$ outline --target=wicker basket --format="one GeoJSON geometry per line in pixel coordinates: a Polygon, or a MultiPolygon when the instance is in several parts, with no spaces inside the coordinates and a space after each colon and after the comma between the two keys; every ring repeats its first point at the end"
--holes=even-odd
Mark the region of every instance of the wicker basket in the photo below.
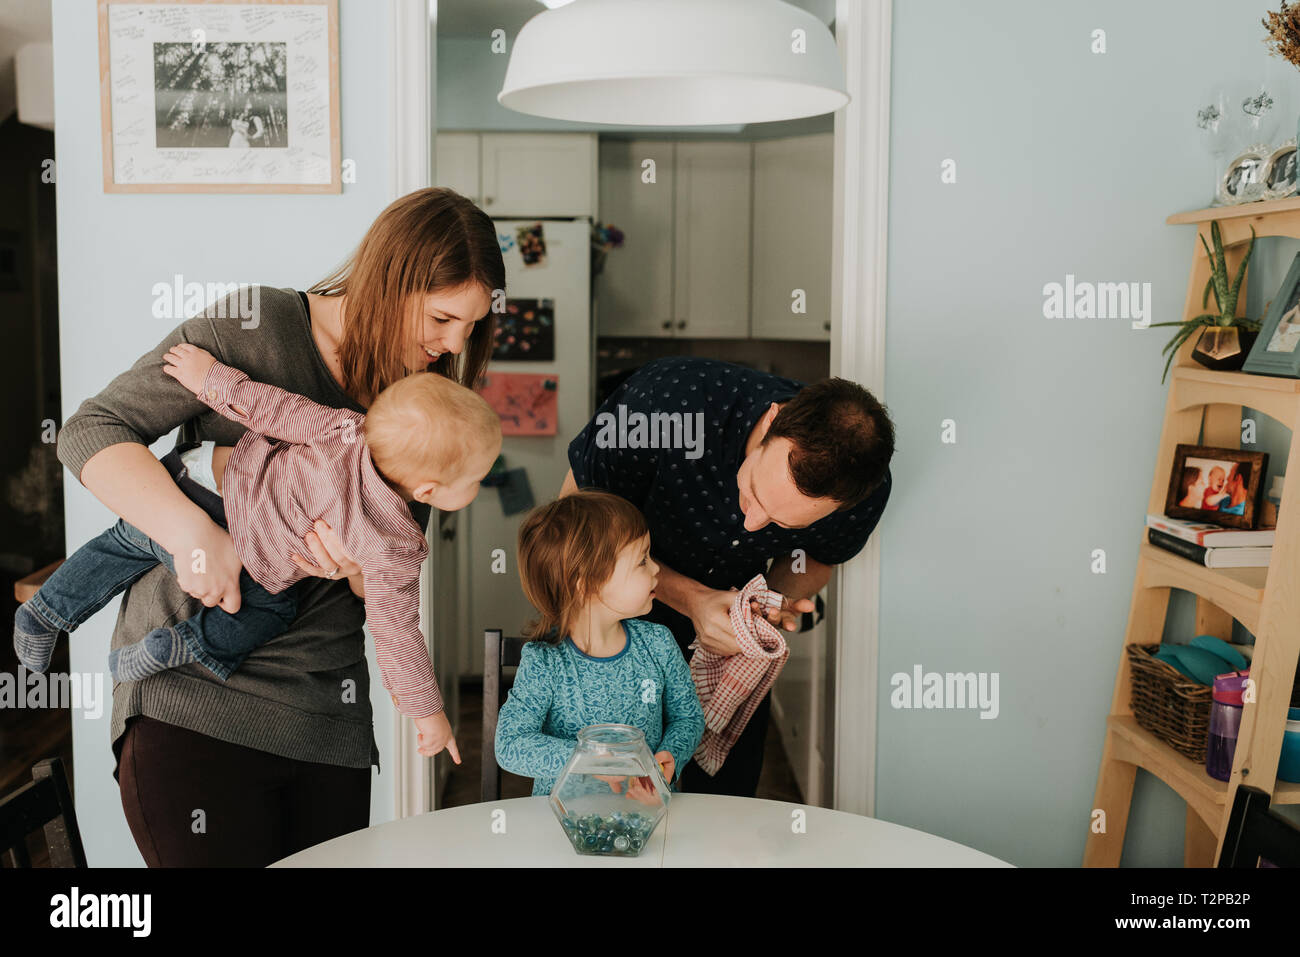
{"type": "Polygon", "coordinates": [[[1161,644],[1128,644],[1126,650],[1130,664],[1132,689],[1131,706],[1138,724],[1158,737],[1179,753],[1201,765],[1205,765],[1212,689],[1185,676],[1170,665],[1152,656],[1161,644]]]}

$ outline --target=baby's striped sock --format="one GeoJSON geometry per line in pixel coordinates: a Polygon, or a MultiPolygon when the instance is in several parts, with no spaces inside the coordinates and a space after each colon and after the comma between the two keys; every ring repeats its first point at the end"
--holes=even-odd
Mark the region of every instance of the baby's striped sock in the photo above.
{"type": "Polygon", "coordinates": [[[14,648],[20,663],[30,671],[43,673],[48,669],[60,629],[37,612],[29,601],[22,604],[15,613],[14,648]]]}
{"type": "Polygon", "coordinates": [[[186,646],[184,640],[175,628],[157,628],[139,641],[111,650],[109,657],[110,671],[116,681],[135,681],[151,675],[195,660],[194,656],[186,646]]]}

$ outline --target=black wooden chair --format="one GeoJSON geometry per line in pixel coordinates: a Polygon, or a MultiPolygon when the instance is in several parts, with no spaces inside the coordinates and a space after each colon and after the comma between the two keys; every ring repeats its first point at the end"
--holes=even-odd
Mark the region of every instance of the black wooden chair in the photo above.
{"type": "Polygon", "coordinates": [[[487,629],[484,633],[484,664],[482,734],[481,800],[485,802],[499,800],[501,789],[501,772],[495,756],[495,741],[499,712],[504,694],[504,668],[519,666],[525,639],[518,637],[505,637],[500,629],[487,629]]]}
{"type": "Polygon", "coordinates": [[[1237,790],[1218,864],[1219,868],[1257,868],[1262,858],[1273,866],[1291,868],[1300,867],[1300,827],[1270,809],[1270,796],[1257,788],[1241,785],[1237,790]]]}
{"type": "Polygon", "coordinates": [[[44,829],[51,867],[86,868],[87,864],[63,761],[57,757],[40,761],[32,769],[33,780],[0,800],[0,854],[6,854],[13,868],[28,868],[32,866],[27,846],[28,836],[39,828],[44,829]]]}

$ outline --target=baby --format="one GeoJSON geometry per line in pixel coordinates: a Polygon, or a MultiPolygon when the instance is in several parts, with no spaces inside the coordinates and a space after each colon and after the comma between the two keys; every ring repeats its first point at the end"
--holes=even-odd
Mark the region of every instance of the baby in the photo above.
{"type": "MultiPolygon", "coordinates": [[[[495,745],[498,764],[507,771],[534,778],[533,795],[548,794],[576,745],[578,730],[595,723],[620,723],[640,728],[670,788],[697,748],[705,729],[703,712],[689,668],[668,628],[636,618],[651,609],[658,567],[649,556],[650,538],[643,515],[631,502],[605,491],[585,490],[562,497],[531,512],[518,531],[518,566],[525,595],[541,614],[523,648],[514,684],[499,716],[495,745]]],[[[654,803],[658,796],[648,778],[599,777],[612,791],[645,803],[654,803]]]]}
{"type": "MultiPolygon", "coordinates": [[[[500,420],[479,394],[435,373],[414,373],[379,393],[366,415],[320,405],[301,396],[255,381],[196,346],[182,342],[167,352],[165,371],[217,412],[248,427],[234,449],[207,444],[176,449],[162,460],[184,492],[229,532],[242,564],[240,610],[234,614],[206,607],[190,619],[156,630],[109,655],[115,679],[132,680],[195,660],[224,681],[252,650],[284,631],[298,612],[292,586],[307,575],[291,558],[318,518],[332,527],[349,556],[362,567],[367,621],[375,637],[376,657],[384,685],[399,710],[413,718],[420,732],[421,754],[437,754],[444,746],[459,760],[419,621],[420,569],[428,550],[425,534],[409,513],[410,500],[451,512],[470,504],[501,448],[500,420]]],[[[47,670],[58,632],[70,632],[159,562],[175,572],[175,558],[133,526],[122,520],[72,554],[16,614],[14,646],[23,665],[36,673],[47,670]]],[[[180,555],[201,572],[204,556],[180,555]]]]}
{"type": "Polygon", "coordinates": [[[1215,510],[1219,508],[1221,502],[1229,497],[1229,493],[1223,489],[1226,483],[1226,475],[1223,467],[1215,466],[1210,469],[1208,479],[1208,486],[1204,494],[1201,507],[1207,510],[1215,510]]]}

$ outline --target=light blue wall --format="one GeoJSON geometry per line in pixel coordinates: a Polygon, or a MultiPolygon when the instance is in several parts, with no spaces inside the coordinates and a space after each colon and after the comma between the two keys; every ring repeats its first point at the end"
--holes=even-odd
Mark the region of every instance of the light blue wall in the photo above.
{"type": "MultiPolygon", "coordinates": [[[[1215,80],[1238,96],[1267,73],[1284,78],[1290,105],[1277,140],[1295,134],[1300,72],[1267,56],[1260,19],[1269,5],[1259,0],[1164,0],[1139,4],[1109,0],[1071,5],[1019,0],[909,2],[894,3],[886,398],[899,430],[894,493],[883,520],[880,697],[876,810],[879,817],[934,832],[1022,865],[1076,866],[1081,862],[1166,395],[1160,379],[1167,330],[1132,330],[1127,320],[1045,320],[1042,287],[1073,273],[1079,280],[1152,282],[1155,322],[1180,319],[1195,235],[1192,227],[1165,225],[1169,213],[1209,205],[1209,160],[1198,142],[1193,115],[1215,80]],[[975,711],[897,710],[889,706],[890,676],[919,664],[928,671],[1000,673],[1001,714],[983,721],[975,711]],[[941,421],[956,420],[957,444],[940,443],[941,421]],[[1105,29],[1108,53],[1090,53],[1091,32],[1105,29]],[[956,159],[957,183],[940,183],[940,164],[956,159]],[[1107,573],[1090,572],[1091,552],[1106,549],[1107,573]]],[[[1181,866],[1185,806],[1172,790],[1144,772],[1139,775],[1125,850],[1125,865],[1181,866]]],[[[1298,244],[1267,240],[1251,283],[1253,316],[1271,296],[1298,244]]],[[[1171,632],[1184,641],[1192,635],[1191,596],[1176,592],[1171,632]]],[[[1288,430],[1270,425],[1260,443],[1284,467],[1288,430]]]]}
{"type": "MultiPolygon", "coordinates": [[[[389,197],[388,73],[374,66],[388,61],[388,5],[366,0],[340,0],[341,155],[356,162],[357,180],[340,195],[105,194],[102,189],[99,59],[95,6],[80,0],[53,0],[62,403],[65,417],[165,336],[180,320],[152,318],[152,285],[180,273],[189,281],[262,283],[307,288],[349,254],[389,197]]],[[[114,779],[107,707],[102,718],[93,721],[74,711],[74,752],[77,813],[91,866],[130,866],[142,863],[125,821],[114,779]]],[[[72,550],[111,523],[112,515],[71,476],[65,483],[67,543],[72,550]]],[[[70,663],[74,672],[104,672],[117,602],[75,632],[70,663]]],[[[373,699],[383,774],[373,778],[372,819],[388,820],[393,802],[390,703],[382,693],[373,699]]],[[[372,687],[380,687],[370,641],[372,687]]]]}

